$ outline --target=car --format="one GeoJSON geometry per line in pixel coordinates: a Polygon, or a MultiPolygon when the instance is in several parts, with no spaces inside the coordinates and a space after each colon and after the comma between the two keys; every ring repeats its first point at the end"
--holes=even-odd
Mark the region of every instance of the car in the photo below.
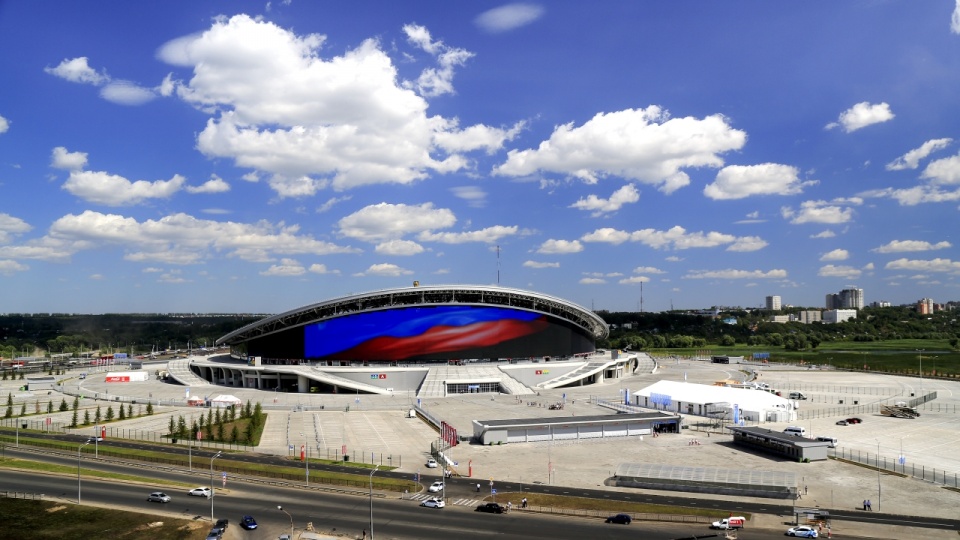
{"type": "Polygon", "coordinates": [[[845,426],[849,424],[850,423],[846,420],[840,420],[836,422],[836,425],[843,426],[845,426]]]}
{"type": "Polygon", "coordinates": [[[222,533],[220,532],[215,528],[212,528],[208,533],[205,539],[206,540],[221,540],[222,538],[222,533]]]}
{"type": "Polygon", "coordinates": [[[423,501],[420,505],[421,506],[432,508],[445,508],[445,502],[441,499],[435,498],[431,498],[423,501]]]}
{"type": "Polygon", "coordinates": [[[476,511],[481,512],[500,514],[504,513],[504,507],[497,503],[492,502],[479,505],[476,509],[476,511]]]}
{"type": "Polygon", "coordinates": [[[852,418],[847,418],[846,421],[850,424],[857,424],[862,423],[862,419],[861,419],[857,417],[850,417],[852,418]]]}
{"type": "Polygon", "coordinates": [[[172,500],[170,496],[162,492],[153,492],[148,495],[146,501],[150,502],[169,503],[172,500]]]}
{"type": "Polygon", "coordinates": [[[208,497],[212,496],[212,490],[208,487],[198,487],[191,489],[188,493],[189,496],[195,496],[208,497]]]}
{"type": "Polygon", "coordinates": [[[241,527],[247,530],[253,530],[257,528],[257,523],[253,517],[249,515],[246,515],[241,518],[240,523],[241,527]]]}
{"type": "Polygon", "coordinates": [[[437,468],[439,465],[437,461],[433,458],[429,458],[424,465],[428,468],[437,468]]]}
{"type": "Polygon", "coordinates": [[[219,519],[214,526],[213,529],[218,531],[221,535],[225,532],[228,527],[229,523],[229,519],[219,519]]]}
{"type": "Polygon", "coordinates": [[[789,536],[811,538],[818,538],[818,533],[817,529],[809,526],[796,526],[798,527],[793,527],[787,530],[786,535],[789,536]]]}
{"type": "Polygon", "coordinates": [[[86,442],[88,443],[103,442],[105,439],[101,436],[92,436],[88,438],[86,442]]]}
{"type": "Polygon", "coordinates": [[[606,518],[605,523],[626,524],[631,524],[632,519],[630,515],[620,513],[622,514],[617,514],[606,518]]]}
{"type": "Polygon", "coordinates": [[[730,516],[717,521],[714,521],[709,528],[716,529],[727,530],[736,529],[744,528],[745,518],[742,516],[730,516]]]}
{"type": "Polygon", "coordinates": [[[432,493],[436,493],[444,490],[444,482],[440,481],[435,481],[429,486],[428,491],[432,493]]]}

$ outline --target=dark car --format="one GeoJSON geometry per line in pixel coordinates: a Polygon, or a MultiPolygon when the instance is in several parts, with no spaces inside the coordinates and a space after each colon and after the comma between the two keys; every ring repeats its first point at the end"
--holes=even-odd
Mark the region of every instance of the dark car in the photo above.
{"type": "Polygon", "coordinates": [[[222,535],[228,527],[229,523],[229,519],[218,519],[212,530],[218,531],[218,533],[222,535]]]}
{"type": "Polygon", "coordinates": [[[629,515],[625,514],[617,514],[606,518],[605,523],[626,524],[631,524],[632,519],[629,515]]]}
{"type": "Polygon", "coordinates": [[[862,419],[861,419],[857,417],[850,417],[852,418],[847,418],[846,421],[850,424],[857,424],[862,423],[862,419]]]}
{"type": "Polygon", "coordinates": [[[501,514],[505,511],[504,507],[497,503],[487,503],[479,505],[476,509],[476,511],[483,512],[501,514]]]}
{"type": "Polygon", "coordinates": [[[246,515],[241,518],[240,523],[241,527],[247,530],[252,530],[257,528],[257,524],[254,518],[250,515],[246,515]]]}
{"type": "Polygon", "coordinates": [[[845,426],[849,424],[850,423],[846,420],[840,420],[836,422],[836,425],[845,426]]]}

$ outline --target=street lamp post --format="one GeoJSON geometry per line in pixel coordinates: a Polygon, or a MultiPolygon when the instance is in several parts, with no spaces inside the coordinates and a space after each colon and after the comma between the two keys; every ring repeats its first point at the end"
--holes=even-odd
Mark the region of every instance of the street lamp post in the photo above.
{"type": "Polygon", "coordinates": [[[82,504],[81,503],[81,451],[83,447],[89,444],[89,440],[78,447],[78,505],[82,504]]]}
{"type": "Polygon", "coordinates": [[[217,453],[210,458],[210,501],[211,523],[215,523],[214,514],[214,510],[213,501],[214,497],[213,474],[213,461],[222,455],[222,451],[218,451],[217,453]]]}
{"type": "Polygon", "coordinates": [[[287,514],[290,519],[290,540],[293,540],[294,534],[294,524],[293,519],[291,514],[285,510],[283,508],[281,505],[278,505],[277,508],[287,514]]]}
{"type": "Polygon", "coordinates": [[[373,518],[373,510],[372,487],[372,479],[375,472],[377,472],[379,465],[376,465],[371,471],[369,478],[369,498],[370,518],[369,522],[370,530],[370,540],[373,540],[374,535],[373,518]]]}
{"type": "Polygon", "coordinates": [[[876,456],[878,476],[878,512],[880,511],[881,503],[881,485],[880,456],[879,454],[880,450],[880,443],[879,439],[875,439],[877,440],[877,456],[876,456]]]}
{"type": "Polygon", "coordinates": [[[309,485],[309,446],[307,443],[307,436],[303,433],[299,434],[304,437],[303,454],[303,458],[305,466],[305,483],[309,485]]]}
{"type": "Polygon", "coordinates": [[[917,351],[919,354],[919,370],[920,386],[921,394],[923,391],[923,381],[922,374],[923,376],[922,365],[922,355],[923,349],[918,349],[917,351]]]}

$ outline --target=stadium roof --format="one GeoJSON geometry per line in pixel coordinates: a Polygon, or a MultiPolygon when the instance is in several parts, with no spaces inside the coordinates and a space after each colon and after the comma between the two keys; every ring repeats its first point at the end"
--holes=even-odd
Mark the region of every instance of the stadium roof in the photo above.
{"type": "Polygon", "coordinates": [[[377,291],[341,297],[309,305],[266,318],[238,329],[218,339],[215,343],[230,345],[240,343],[300,326],[353,313],[403,307],[419,307],[435,305],[481,305],[507,307],[537,312],[565,320],[581,328],[596,339],[606,338],[609,333],[608,326],[598,315],[578,305],[559,298],[529,291],[495,286],[457,285],[448,286],[437,285],[433,286],[415,286],[377,291]]]}

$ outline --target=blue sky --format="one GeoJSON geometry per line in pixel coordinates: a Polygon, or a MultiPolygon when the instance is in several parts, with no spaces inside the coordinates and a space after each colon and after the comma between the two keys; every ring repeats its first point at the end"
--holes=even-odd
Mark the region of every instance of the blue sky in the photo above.
{"type": "Polygon", "coordinates": [[[780,295],[785,305],[822,306],[825,295],[849,287],[863,287],[866,301],[960,300],[960,5],[949,1],[743,2],[546,2],[542,3],[412,2],[80,2],[0,2],[0,173],[0,312],[278,312],[341,295],[412,284],[498,284],[555,295],[597,310],[638,311],[653,311],[714,306],[760,306],[767,295],[780,295]]]}

